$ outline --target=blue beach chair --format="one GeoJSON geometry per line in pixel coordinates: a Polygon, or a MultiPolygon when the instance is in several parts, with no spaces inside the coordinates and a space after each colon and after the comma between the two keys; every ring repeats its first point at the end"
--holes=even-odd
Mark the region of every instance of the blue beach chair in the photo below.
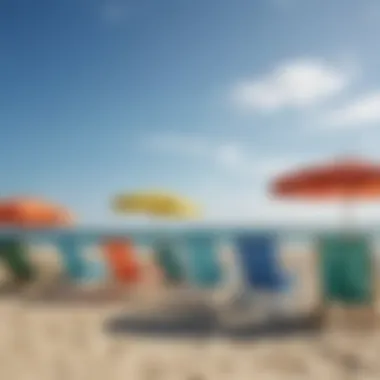
{"type": "Polygon", "coordinates": [[[219,323],[223,332],[237,334],[242,333],[257,332],[265,327],[281,326],[281,328],[294,324],[298,317],[293,314],[293,310],[289,310],[284,294],[289,291],[294,279],[281,268],[277,255],[277,242],[274,236],[267,234],[250,233],[237,235],[234,240],[236,250],[235,250],[243,279],[241,291],[231,303],[219,316],[219,323]]]}
{"type": "Polygon", "coordinates": [[[282,292],[287,291],[291,283],[291,279],[289,275],[283,271],[278,260],[277,253],[277,243],[273,236],[265,235],[246,234],[237,236],[235,240],[235,244],[237,251],[238,259],[241,265],[241,269],[247,286],[253,289],[261,291],[282,292]]]}

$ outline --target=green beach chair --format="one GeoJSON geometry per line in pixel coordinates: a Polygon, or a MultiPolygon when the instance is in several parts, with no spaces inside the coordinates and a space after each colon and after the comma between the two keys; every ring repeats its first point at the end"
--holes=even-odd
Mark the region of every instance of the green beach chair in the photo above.
{"type": "Polygon", "coordinates": [[[32,280],[34,277],[34,269],[29,261],[27,256],[26,247],[20,239],[16,238],[0,238],[0,256],[3,261],[8,268],[12,273],[17,280],[24,282],[32,280]]]}
{"type": "Polygon", "coordinates": [[[180,284],[184,282],[185,276],[183,265],[181,259],[176,251],[176,247],[173,243],[172,245],[168,242],[159,242],[155,247],[155,260],[157,264],[163,272],[165,280],[168,284],[175,285],[180,284]]]}
{"type": "Polygon", "coordinates": [[[370,246],[368,240],[362,236],[326,236],[319,239],[319,258],[323,301],[338,302],[347,306],[360,306],[369,305],[373,302],[374,294],[372,264],[372,260],[370,246]]]}

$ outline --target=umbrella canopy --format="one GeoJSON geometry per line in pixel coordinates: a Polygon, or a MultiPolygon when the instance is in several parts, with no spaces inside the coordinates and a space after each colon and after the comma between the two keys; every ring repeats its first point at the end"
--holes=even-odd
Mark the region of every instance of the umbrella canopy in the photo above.
{"type": "MultiPolygon", "coordinates": [[[[314,200],[344,200],[350,203],[355,200],[368,201],[380,198],[380,165],[357,159],[347,159],[328,164],[316,166],[294,172],[283,176],[274,181],[271,191],[275,195],[286,198],[294,198],[314,200]]],[[[369,245],[365,236],[358,235],[347,228],[346,234],[331,237],[320,236],[318,246],[318,258],[322,286],[323,304],[327,300],[333,300],[356,306],[369,303],[373,305],[374,291],[374,274],[373,270],[374,264],[369,245]]],[[[350,215],[345,214],[343,220],[346,227],[350,226],[350,215]]]]}
{"type": "Polygon", "coordinates": [[[274,181],[271,187],[271,191],[274,195],[286,198],[303,198],[313,200],[346,199],[357,200],[373,200],[380,197],[380,165],[357,159],[346,159],[323,165],[315,166],[290,173],[281,176],[274,181]]]}
{"type": "Polygon", "coordinates": [[[197,217],[200,213],[199,208],[189,200],[173,194],[162,192],[137,192],[133,193],[123,194],[117,196],[113,199],[112,206],[115,211],[120,213],[143,214],[160,217],[185,219],[197,217]]]}
{"type": "Polygon", "coordinates": [[[66,226],[73,223],[73,216],[64,208],[38,199],[14,198],[9,199],[0,199],[0,226],[19,227],[34,227],[38,228],[51,227],[66,226]]]}

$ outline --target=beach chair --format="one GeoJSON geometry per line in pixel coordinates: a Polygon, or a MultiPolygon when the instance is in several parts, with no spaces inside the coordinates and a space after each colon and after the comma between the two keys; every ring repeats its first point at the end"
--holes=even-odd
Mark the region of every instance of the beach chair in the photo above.
{"type": "Polygon", "coordinates": [[[102,249],[112,274],[117,282],[123,284],[137,284],[142,278],[141,268],[137,256],[136,250],[131,240],[126,238],[110,238],[102,243],[102,249]]]}
{"type": "Polygon", "coordinates": [[[290,290],[295,278],[282,269],[277,256],[277,239],[269,234],[246,233],[236,236],[234,240],[236,253],[242,277],[242,288],[233,301],[220,313],[219,320],[222,330],[228,333],[237,333],[245,331],[254,331],[264,325],[284,328],[294,324],[296,317],[285,296],[290,290]]]}
{"type": "Polygon", "coordinates": [[[277,242],[272,236],[250,234],[237,236],[235,242],[237,250],[237,254],[240,261],[242,273],[248,286],[258,291],[282,292],[288,289],[290,282],[290,278],[282,269],[279,263],[277,255],[277,242]]]}
{"type": "Polygon", "coordinates": [[[33,280],[35,277],[35,271],[29,259],[27,251],[26,246],[23,242],[20,237],[0,237],[0,256],[6,266],[11,272],[15,279],[19,282],[27,282],[33,280]]]}
{"type": "MultiPolygon", "coordinates": [[[[223,269],[219,257],[217,242],[212,236],[202,235],[196,236],[188,236],[183,238],[176,242],[172,241],[171,245],[167,243],[164,250],[158,251],[161,256],[160,263],[166,277],[169,278],[172,284],[178,284],[177,288],[181,288],[183,292],[182,295],[189,294],[200,294],[210,290],[212,291],[222,283],[223,277],[223,269]]],[[[187,302],[188,298],[182,298],[182,301],[187,302]]]]}
{"type": "Polygon", "coordinates": [[[195,236],[193,237],[189,237],[184,240],[185,247],[184,247],[186,271],[189,284],[194,286],[199,289],[204,290],[209,289],[213,289],[221,283],[223,279],[223,274],[221,264],[219,260],[216,242],[211,236],[195,236]]]}
{"type": "Polygon", "coordinates": [[[165,282],[169,285],[178,285],[184,282],[185,275],[184,270],[183,264],[180,257],[179,257],[174,245],[167,241],[161,241],[153,246],[154,254],[154,260],[157,265],[160,269],[163,275],[165,282]]]}
{"type": "Polygon", "coordinates": [[[326,306],[333,304],[337,304],[347,309],[358,308],[368,308],[371,314],[375,314],[374,309],[374,268],[369,241],[365,236],[351,235],[327,235],[319,237],[318,246],[318,258],[319,262],[322,297],[321,298],[321,314],[326,315],[326,306]]]}
{"type": "Polygon", "coordinates": [[[176,245],[173,244],[172,254],[176,261],[177,271],[180,271],[181,279],[173,293],[171,299],[174,304],[181,305],[188,307],[192,306],[197,310],[206,304],[208,308],[215,307],[214,302],[218,293],[217,291],[223,280],[223,269],[219,257],[218,246],[217,241],[211,236],[203,235],[185,236],[178,241],[176,245]]]}
{"type": "Polygon", "coordinates": [[[161,242],[156,252],[157,260],[170,284],[175,285],[169,291],[165,291],[158,301],[138,310],[125,313],[115,321],[113,329],[150,334],[154,333],[179,335],[184,334],[209,334],[215,327],[215,312],[213,303],[209,296],[211,294],[206,290],[214,290],[222,278],[216,254],[216,248],[212,239],[207,237],[192,237],[174,241],[161,242]]]}
{"type": "Polygon", "coordinates": [[[33,287],[39,289],[52,286],[60,283],[65,273],[62,255],[57,250],[56,245],[52,244],[49,239],[43,240],[34,240],[32,236],[27,241],[28,256],[33,266],[36,273],[36,280],[33,287]]]}
{"type": "Polygon", "coordinates": [[[64,265],[66,274],[70,280],[76,282],[80,282],[84,279],[86,270],[86,263],[81,253],[82,245],[80,240],[77,236],[65,235],[56,238],[55,243],[59,252],[62,256],[63,265],[64,265]]]}
{"type": "MultiPolygon", "coordinates": [[[[50,283],[40,284],[45,286],[38,286],[34,291],[29,294],[34,301],[39,300],[48,301],[54,303],[67,302],[71,302],[83,304],[113,301],[117,299],[114,292],[109,292],[105,281],[108,277],[108,267],[98,246],[93,242],[81,236],[71,235],[63,235],[52,238],[61,259],[63,266],[62,274],[65,276],[60,276],[50,283]]],[[[54,254],[54,252],[49,253],[54,254]]]]}
{"type": "Polygon", "coordinates": [[[109,272],[107,264],[105,259],[98,244],[85,244],[83,241],[81,252],[84,262],[84,271],[83,275],[84,279],[84,282],[95,285],[104,283],[109,276],[109,272]]]}

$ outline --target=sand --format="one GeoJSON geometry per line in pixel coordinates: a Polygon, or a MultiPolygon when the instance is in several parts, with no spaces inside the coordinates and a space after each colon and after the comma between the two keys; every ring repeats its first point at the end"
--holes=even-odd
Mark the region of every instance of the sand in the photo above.
{"type": "Polygon", "coordinates": [[[115,379],[251,379],[256,375],[263,379],[323,379],[327,378],[342,379],[358,378],[363,379],[375,379],[380,377],[380,364],[378,360],[378,353],[380,349],[380,334],[373,331],[350,333],[346,331],[336,332],[329,330],[316,337],[289,337],[281,339],[235,342],[220,338],[208,339],[188,339],[184,340],[150,339],[133,336],[111,337],[102,330],[102,323],[108,316],[112,316],[115,310],[80,309],[67,307],[58,309],[44,307],[26,306],[11,300],[1,301],[0,310],[3,321],[0,334],[0,378],[19,379],[115,379]]]}
{"type": "MultiPolygon", "coordinates": [[[[380,362],[377,357],[380,350],[380,329],[355,327],[340,329],[334,324],[328,324],[322,333],[314,336],[292,336],[268,339],[262,338],[239,342],[224,338],[189,338],[185,339],[147,338],[129,335],[116,336],[105,333],[103,323],[118,313],[132,301],[125,300],[111,304],[97,303],[87,307],[69,304],[53,305],[49,302],[39,303],[31,302],[25,297],[11,295],[0,298],[0,313],[2,320],[0,327],[0,378],[16,380],[92,379],[167,380],[236,379],[328,379],[380,379],[380,362]]],[[[284,255],[284,263],[301,275],[294,298],[305,310],[314,308],[318,303],[318,289],[311,255],[288,253],[284,255]]]]}

